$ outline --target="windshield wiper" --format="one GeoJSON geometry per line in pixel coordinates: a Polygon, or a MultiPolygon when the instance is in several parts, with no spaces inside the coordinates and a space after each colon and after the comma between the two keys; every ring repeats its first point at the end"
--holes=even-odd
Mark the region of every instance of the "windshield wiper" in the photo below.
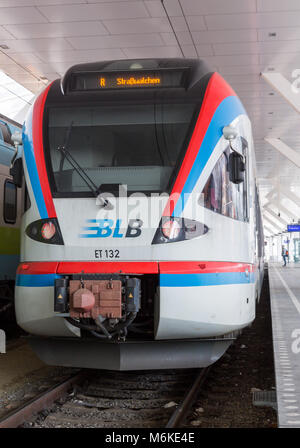
{"type": "MultiPolygon", "coordinates": [[[[73,124],[73,120],[70,124],[66,134],[65,142],[64,142],[63,146],[58,146],[57,149],[63,156],[63,157],[60,163],[60,172],[62,169],[64,159],[67,159],[70,164],[86,184],[92,192],[96,198],[99,196],[100,190],[84,170],[78,163],[70,153],[67,148],[68,148],[69,143],[73,124]]],[[[102,206],[105,207],[112,207],[110,203],[107,199],[100,197],[103,203],[102,206]]]]}

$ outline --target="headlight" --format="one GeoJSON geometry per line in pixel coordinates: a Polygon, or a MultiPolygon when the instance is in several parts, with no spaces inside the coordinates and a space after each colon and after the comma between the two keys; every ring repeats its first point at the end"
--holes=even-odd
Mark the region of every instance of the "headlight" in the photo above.
{"type": "Polygon", "coordinates": [[[169,239],[174,239],[178,238],[181,228],[180,224],[175,220],[169,220],[167,221],[166,221],[162,224],[161,229],[164,236],[169,239]]]}
{"type": "Polygon", "coordinates": [[[41,229],[41,234],[44,239],[47,240],[51,239],[55,234],[56,232],[56,228],[54,224],[50,221],[51,222],[47,222],[44,224],[43,225],[41,229]]]}
{"type": "Polygon", "coordinates": [[[36,241],[50,244],[63,245],[64,243],[58,222],[56,218],[49,218],[47,219],[43,219],[35,221],[28,225],[26,229],[26,234],[31,238],[36,241]]]}
{"type": "Polygon", "coordinates": [[[193,239],[194,238],[203,235],[208,232],[208,227],[200,222],[193,220],[184,218],[168,217],[163,217],[153,239],[152,244],[159,244],[175,242],[193,239]]]}

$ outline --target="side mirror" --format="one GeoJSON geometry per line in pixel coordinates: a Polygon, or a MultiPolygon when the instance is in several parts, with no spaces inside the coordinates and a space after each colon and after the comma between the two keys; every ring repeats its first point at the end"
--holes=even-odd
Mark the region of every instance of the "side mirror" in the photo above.
{"type": "Polygon", "coordinates": [[[15,147],[19,146],[17,145],[22,145],[22,134],[19,132],[17,131],[13,133],[11,137],[12,142],[13,142],[15,147]]]}
{"type": "Polygon", "coordinates": [[[22,186],[23,176],[23,169],[22,158],[20,157],[15,159],[10,169],[10,175],[12,176],[14,184],[19,188],[23,187],[22,186]]]}
{"type": "Polygon", "coordinates": [[[226,140],[233,140],[237,137],[238,133],[238,132],[234,127],[230,126],[225,126],[222,131],[223,135],[226,140]]]}
{"type": "Polygon", "coordinates": [[[242,156],[236,152],[232,152],[229,156],[228,166],[229,170],[229,177],[230,181],[236,184],[238,184],[244,181],[245,175],[245,164],[242,156]]]}

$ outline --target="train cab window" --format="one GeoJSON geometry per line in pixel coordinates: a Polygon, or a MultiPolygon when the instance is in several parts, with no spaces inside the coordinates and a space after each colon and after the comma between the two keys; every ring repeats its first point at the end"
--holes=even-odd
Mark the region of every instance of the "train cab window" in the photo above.
{"type": "Polygon", "coordinates": [[[10,224],[14,224],[16,223],[17,213],[17,189],[15,185],[12,181],[7,179],[5,182],[4,189],[4,205],[3,209],[4,219],[5,222],[10,224]]]}
{"type": "Polygon", "coordinates": [[[229,180],[228,161],[231,149],[228,147],[218,160],[204,188],[200,198],[200,205],[222,215],[238,220],[243,221],[247,221],[247,180],[245,175],[245,181],[238,184],[233,183],[229,180]]]}
{"type": "Polygon", "coordinates": [[[151,104],[123,104],[70,108],[54,108],[49,110],[49,127],[48,131],[50,163],[50,172],[52,188],[55,194],[61,197],[67,194],[87,196],[91,194],[89,187],[69,161],[58,149],[67,142],[68,151],[96,186],[104,188],[104,192],[109,192],[113,185],[126,184],[128,189],[128,193],[139,192],[147,193],[168,191],[178,165],[186,149],[188,140],[187,136],[192,125],[196,104],[183,102],[178,104],[155,103],[151,104]]]}

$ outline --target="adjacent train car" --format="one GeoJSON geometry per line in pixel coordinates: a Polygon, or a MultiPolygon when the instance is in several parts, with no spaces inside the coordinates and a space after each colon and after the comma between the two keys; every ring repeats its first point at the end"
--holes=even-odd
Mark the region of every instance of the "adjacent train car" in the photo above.
{"type": "Polygon", "coordinates": [[[17,320],[20,326],[32,335],[31,344],[41,358],[48,364],[120,370],[199,367],[213,363],[222,355],[239,332],[254,320],[256,301],[259,297],[263,267],[263,239],[255,170],[255,159],[250,121],[237,95],[218,73],[211,72],[203,61],[184,59],[146,59],[81,64],[70,68],[62,80],[56,80],[46,88],[36,100],[25,122],[23,134],[23,166],[30,203],[22,218],[21,262],[18,268],[15,300],[17,320]]]}
{"type": "Polygon", "coordinates": [[[12,137],[16,133],[21,133],[21,125],[11,120],[4,116],[0,115],[0,312],[11,307],[14,296],[14,285],[16,272],[20,259],[20,227],[22,208],[23,190],[16,187],[9,172],[11,163],[16,151],[12,137]]]}

